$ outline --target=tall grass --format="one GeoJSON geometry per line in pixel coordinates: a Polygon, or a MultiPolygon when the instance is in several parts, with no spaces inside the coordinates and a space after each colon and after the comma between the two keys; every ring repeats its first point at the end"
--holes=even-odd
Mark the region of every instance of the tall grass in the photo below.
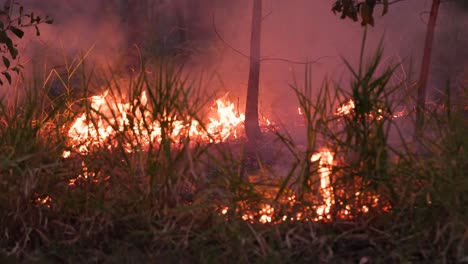
{"type": "Polygon", "coordinates": [[[242,177],[242,140],[218,144],[201,142],[187,134],[175,140],[171,135],[176,118],[187,124],[204,121],[203,114],[210,101],[182,72],[180,68],[162,64],[122,80],[116,74],[100,75],[97,88],[85,70],[70,70],[72,74],[59,82],[66,88],[63,96],[50,96],[51,82],[37,81],[25,86],[25,99],[11,102],[6,97],[0,101],[0,253],[1,261],[91,262],[191,262],[366,263],[384,263],[429,262],[453,263],[466,261],[468,256],[467,205],[468,201],[466,120],[463,107],[450,107],[451,103],[445,103],[445,110],[432,113],[426,138],[419,139],[429,149],[422,154],[407,146],[407,135],[398,132],[399,122],[392,117],[396,107],[393,95],[401,88],[391,82],[395,67],[382,66],[383,49],[380,45],[372,58],[365,59],[364,45],[358,69],[345,62],[351,74],[349,86],[343,88],[327,82],[315,92],[311,85],[310,74],[305,74],[303,83],[295,82],[292,86],[303,113],[306,139],[302,145],[284,131],[276,132],[277,140],[266,151],[281,151],[290,167],[277,171],[274,163],[260,164],[259,174],[242,177]],[[66,136],[72,120],[86,112],[88,124],[107,123],[117,132],[105,142],[93,145],[87,153],[77,151],[66,136]],[[324,203],[320,187],[320,168],[318,162],[310,160],[313,154],[324,147],[334,153],[335,160],[330,181],[334,200],[330,218],[323,221],[309,221],[318,217],[314,209],[324,203]],[[119,115],[117,102],[123,98],[129,103],[127,124],[113,122],[119,115]],[[276,210],[270,223],[260,224],[260,210],[267,204],[276,210]],[[104,91],[108,93],[101,110],[91,105],[90,96],[104,91]],[[153,121],[162,129],[160,139],[147,142],[139,135],[154,132],[153,121]],[[356,107],[347,114],[337,116],[336,109],[352,98],[356,107]],[[401,136],[402,146],[390,142],[391,132],[401,136]],[[302,221],[279,221],[285,214],[288,220],[302,212],[302,221]],[[63,151],[72,151],[70,158],[62,158],[63,151]],[[253,219],[242,221],[242,216],[250,213],[253,219]],[[142,101],[142,92],[147,93],[147,102],[142,101]],[[142,112],[150,113],[146,119],[141,117],[142,112]],[[294,204],[287,199],[295,195],[294,204]],[[346,210],[351,217],[342,217],[346,210]],[[369,212],[361,211],[365,205],[369,212]]]}

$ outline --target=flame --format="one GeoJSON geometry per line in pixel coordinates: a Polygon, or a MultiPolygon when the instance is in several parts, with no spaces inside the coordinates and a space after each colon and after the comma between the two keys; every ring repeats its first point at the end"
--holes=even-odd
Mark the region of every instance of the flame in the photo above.
{"type": "Polygon", "coordinates": [[[274,214],[274,208],[270,206],[272,205],[266,204],[266,206],[265,204],[259,212],[260,216],[259,222],[264,224],[272,222],[272,221],[274,214]]]}
{"type": "MultiPolygon", "coordinates": [[[[170,138],[177,142],[188,136],[204,142],[217,143],[223,142],[231,138],[238,138],[242,135],[245,115],[236,111],[233,103],[226,99],[222,98],[216,100],[216,106],[211,109],[207,123],[204,127],[196,120],[187,121],[179,120],[174,117],[162,116],[160,120],[154,120],[149,109],[147,96],[144,90],[141,95],[138,102],[131,103],[111,102],[107,98],[108,90],[101,94],[90,98],[90,111],[83,113],[76,118],[67,132],[71,147],[73,151],[83,155],[88,154],[94,147],[105,146],[110,149],[116,143],[113,139],[117,133],[124,132],[125,127],[133,133],[135,140],[124,147],[128,152],[132,152],[138,144],[148,145],[154,142],[160,142],[162,138],[161,121],[169,124],[170,138]],[[129,113],[133,114],[129,118],[129,113]]],[[[271,126],[272,122],[264,117],[261,121],[262,126],[271,126]]],[[[71,156],[72,150],[63,151],[62,157],[67,158],[71,156]]]]}
{"type": "MultiPolygon", "coordinates": [[[[63,152],[62,157],[69,158],[74,153],[86,155],[98,147],[112,148],[119,142],[114,138],[120,133],[131,133],[131,140],[124,147],[125,151],[132,152],[135,148],[161,142],[163,136],[169,137],[174,142],[181,142],[185,137],[195,138],[197,142],[218,143],[231,139],[235,139],[243,136],[243,126],[245,115],[236,111],[234,104],[225,98],[218,98],[207,117],[206,124],[202,124],[195,120],[184,120],[174,115],[164,114],[157,118],[153,118],[146,94],[143,90],[137,102],[113,102],[108,97],[107,91],[102,94],[90,97],[90,110],[79,115],[73,122],[66,132],[69,139],[70,149],[63,152]],[[162,128],[163,122],[167,126],[162,128]],[[163,134],[168,130],[169,134],[163,134]]],[[[264,224],[275,223],[288,220],[295,221],[326,221],[331,219],[331,211],[335,201],[334,192],[330,179],[334,160],[334,154],[326,148],[310,156],[310,161],[318,164],[318,171],[320,185],[319,191],[322,204],[308,208],[286,215],[280,210],[270,204],[262,204],[258,209],[244,210],[241,215],[244,221],[257,221],[264,224]]],[[[82,163],[82,172],[77,178],[69,180],[69,186],[77,185],[77,180],[89,179],[94,182],[97,174],[89,170],[86,164],[82,163]]],[[[354,101],[350,101],[338,108],[336,114],[343,115],[351,113],[355,106],[354,101]]],[[[373,203],[362,206],[358,211],[365,213],[369,212],[370,208],[377,205],[378,199],[376,196],[373,203]]],[[[297,203],[295,195],[289,195],[284,203],[292,207],[297,203]]],[[[351,217],[351,205],[343,205],[343,209],[340,214],[351,217]]],[[[224,206],[217,209],[223,215],[227,215],[230,207],[224,206]]],[[[265,117],[261,121],[262,126],[269,126],[273,123],[265,117]]],[[[303,110],[298,107],[298,114],[303,115],[303,110]]],[[[38,203],[45,204],[38,199],[38,203]]]]}
{"type": "MultiPolygon", "coordinates": [[[[336,110],[335,115],[342,116],[350,114],[355,108],[355,103],[351,98],[350,100],[342,105],[336,110]]],[[[407,110],[402,110],[391,115],[392,118],[400,118],[409,114],[407,110]]],[[[382,120],[384,116],[383,117],[383,112],[385,112],[381,109],[378,109],[376,115],[375,119],[378,120],[382,120]]],[[[298,115],[302,115],[300,111],[298,115]]]]}
{"type": "Polygon", "coordinates": [[[43,206],[47,208],[50,208],[51,206],[52,198],[48,195],[43,196],[45,197],[37,197],[35,200],[36,204],[40,206],[43,206]]]}
{"type": "MultiPolygon", "coordinates": [[[[264,224],[270,223],[275,224],[286,221],[331,221],[333,215],[340,219],[352,219],[355,217],[354,213],[369,213],[371,209],[378,207],[384,211],[389,211],[391,207],[389,205],[379,204],[379,196],[374,194],[357,192],[355,194],[356,201],[367,201],[366,204],[358,206],[350,204],[345,204],[339,202],[335,209],[335,214],[332,214],[332,209],[335,205],[334,190],[330,179],[334,162],[334,153],[327,149],[322,149],[310,157],[310,161],[318,163],[318,171],[320,185],[319,188],[320,197],[314,199],[321,199],[321,204],[313,206],[299,207],[299,211],[289,211],[286,215],[280,208],[285,206],[293,208],[301,203],[296,200],[296,195],[289,195],[283,200],[278,200],[277,208],[268,203],[259,205],[259,209],[250,208],[244,204],[239,204],[242,209],[237,208],[238,212],[242,211],[242,219],[252,223],[256,222],[264,224]]],[[[230,208],[225,206],[219,212],[224,216],[230,208]]]]}
{"type": "Polygon", "coordinates": [[[298,107],[297,109],[298,111],[298,113],[301,117],[303,114],[303,112],[301,107],[298,107]]]}
{"type": "Polygon", "coordinates": [[[342,106],[337,109],[336,114],[341,116],[350,114],[355,107],[355,102],[353,100],[349,100],[348,102],[343,104],[342,106]]]}
{"type": "MultiPolygon", "coordinates": [[[[88,170],[89,170],[84,161],[82,161],[81,166],[83,173],[79,175],[75,178],[74,179],[70,179],[68,185],[70,186],[74,186],[78,180],[86,180],[90,178],[93,178],[97,175],[93,172],[89,172],[88,170]]],[[[92,180],[95,182],[98,180],[92,180]]]]}
{"type": "Polygon", "coordinates": [[[333,189],[330,183],[331,166],[333,165],[333,160],[334,158],[332,153],[328,150],[323,150],[318,153],[313,154],[311,158],[311,162],[319,162],[319,167],[318,171],[320,176],[320,192],[323,198],[324,204],[319,206],[316,210],[317,215],[319,220],[330,217],[329,213],[331,208],[333,204],[333,189]]]}
{"type": "Polygon", "coordinates": [[[234,104],[228,101],[221,99],[216,100],[217,109],[216,118],[209,118],[209,122],[207,126],[207,133],[214,136],[218,136],[218,142],[222,142],[226,140],[231,137],[237,138],[239,135],[239,129],[242,125],[245,119],[245,114],[238,114],[234,109],[234,104]]]}

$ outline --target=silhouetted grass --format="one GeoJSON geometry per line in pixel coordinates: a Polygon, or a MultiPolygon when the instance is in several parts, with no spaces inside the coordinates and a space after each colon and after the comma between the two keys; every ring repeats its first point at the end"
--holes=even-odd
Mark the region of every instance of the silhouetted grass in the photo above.
{"type": "Polygon", "coordinates": [[[357,70],[347,63],[352,76],[348,88],[333,87],[328,81],[316,93],[311,86],[310,75],[306,74],[303,84],[293,84],[305,124],[306,144],[298,143],[284,131],[278,131],[272,148],[280,148],[290,167],[283,171],[276,170],[275,164],[262,163],[259,174],[242,177],[242,139],[219,144],[202,142],[186,134],[176,141],[171,135],[176,118],[187,124],[206,121],[203,114],[210,101],[178,68],[163,64],[121,80],[115,74],[101,75],[100,87],[94,87],[88,75],[78,69],[69,71],[66,80],[62,77],[63,94],[50,96],[51,82],[43,80],[25,86],[23,99],[13,100],[4,97],[0,104],[0,261],[31,262],[83,262],[242,263],[258,262],[273,263],[460,263],[468,259],[468,201],[467,124],[463,106],[453,106],[448,102],[431,114],[425,135],[417,141],[424,149],[413,147],[412,136],[399,133],[393,94],[400,87],[390,83],[395,67],[386,68],[381,65],[382,51],[381,46],[364,66],[364,54],[357,70]],[[303,218],[316,219],[315,207],[323,204],[319,187],[319,165],[311,160],[311,155],[324,147],[334,153],[335,161],[331,174],[334,200],[329,219],[325,221],[278,221],[285,214],[288,219],[302,212],[303,218]],[[66,135],[72,121],[83,112],[88,114],[88,123],[97,125],[100,120],[112,126],[117,133],[104,143],[94,145],[86,155],[71,147],[66,135]],[[258,211],[266,203],[276,210],[271,223],[261,224],[257,213],[252,221],[242,221],[243,214],[258,211]],[[116,103],[119,98],[127,98],[129,123],[121,124],[111,121],[119,116],[116,103]],[[104,106],[111,110],[106,113],[92,106],[89,96],[108,90],[104,106]],[[144,143],[139,135],[154,132],[153,121],[161,127],[161,139],[144,143]],[[356,107],[347,114],[337,115],[335,109],[352,98],[356,107]],[[401,145],[389,144],[389,136],[400,136],[401,145]],[[286,199],[295,194],[296,203],[290,205],[286,199]],[[138,119],[142,111],[148,111],[148,119],[138,119]],[[72,151],[69,158],[62,158],[63,151],[72,151]],[[142,102],[142,92],[147,93],[147,103],[142,102]],[[370,209],[366,214],[358,209],[364,206],[370,209]],[[223,207],[230,207],[226,214],[221,213],[223,207]],[[69,181],[82,175],[69,187],[69,181]],[[342,217],[345,210],[353,217],[342,217]],[[53,200],[40,203],[47,196],[53,200]],[[71,80],[79,77],[78,85],[71,80]]]}

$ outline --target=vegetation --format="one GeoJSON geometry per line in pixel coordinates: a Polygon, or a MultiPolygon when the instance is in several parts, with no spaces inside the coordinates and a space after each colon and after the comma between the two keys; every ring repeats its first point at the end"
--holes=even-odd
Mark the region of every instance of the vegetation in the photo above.
{"type": "Polygon", "coordinates": [[[156,262],[209,263],[213,262],[346,263],[413,263],[421,262],[452,263],[468,261],[468,188],[467,125],[463,106],[448,102],[428,115],[428,129],[419,140],[425,151],[417,153],[400,129],[402,122],[413,122],[408,116],[404,121],[393,118],[403,83],[390,85],[395,67],[384,68],[381,62],[382,52],[381,46],[372,57],[366,59],[363,52],[357,69],[346,62],[352,75],[349,86],[342,89],[326,82],[317,95],[312,96],[309,73],[302,84],[296,81],[292,87],[302,111],[307,138],[303,145],[282,130],[273,132],[277,136],[270,152],[281,151],[282,159],[290,161],[286,171],[275,170],[275,164],[260,164],[260,173],[243,177],[242,140],[233,140],[222,143],[200,141],[186,133],[176,140],[172,136],[175,117],[187,124],[204,121],[201,116],[211,98],[203,98],[196,85],[183,75],[180,68],[161,63],[149,71],[144,69],[130,80],[122,81],[113,74],[96,74],[104,88],[97,89],[81,63],[63,83],[72,92],[70,79],[79,78],[81,89],[75,97],[67,93],[54,98],[47,96],[52,85],[46,80],[37,79],[24,87],[24,100],[0,100],[0,262],[156,262]],[[100,120],[117,131],[106,143],[94,145],[84,153],[70,145],[69,128],[80,113],[87,113],[88,123],[98,125],[100,120]],[[319,220],[315,208],[324,204],[324,195],[319,187],[321,168],[311,154],[325,147],[333,152],[335,161],[330,176],[334,203],[328,216],[319,220]],[[129,123],[112,122],[119,113],[102,109],[116,109],[119,98],[127,98],[129,123]],[[152,132],[153,121],[162,129],[158,140],[143,142],[140,135],[152,132]],[[108,90],[103,108],[91,104],[89,95],[108,90]],[[260,211],[267,204],[274,208],[271,221],[262,224],[260,211]],[[351,98],[356,106],[346,114],[336,115],[336,107],[348,103],[351,98]],[[70,157],[64,158],[63,151],[71,151],[70,157]],[[148,102],[143,102],[142,95],[145,90],[148,102]],[[291,195],[295,196],[294,202],[287,202],[291,195]],[[149,113],[148,118],[141,118],[142,113],[149,113]],[[245,221],[244,214],[253,214],[245,221]]]}
{"type": "Polygon", "coordinates": [[[18,60],[19,52],[17,46],[17,39],[22,39],[25,34],[23,28],[34,27],[37,36],[40,35],[39,25],[44,23],[49,24],[53,24],[53,19],[47,16],[45,18],[34,14],[34,12],[26,13],[23,6],[16,1],[11,0],[5,1],[4,6],[0,10],[0,53],[4,54],[2,57],[3,66],[1,70],[0,86],[3,86],[5,79],[10,85],[12,81],[11,71],[19,74],[23,67],[18,60]]]}

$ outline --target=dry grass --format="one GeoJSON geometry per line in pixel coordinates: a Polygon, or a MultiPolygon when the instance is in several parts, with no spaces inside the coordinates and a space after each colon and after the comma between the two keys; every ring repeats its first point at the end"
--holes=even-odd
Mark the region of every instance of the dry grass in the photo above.
{"type": "MultiPolygon", "coordinates": [[[[26,100],[11,105],[4,99],[0,104],[0,262],[83,262],[136,263],[147,262],[210,263],[214,262],[241,263],[260,262],[275,263],[454,263],[468,261],[468,190],[467,125],[462,107],[455,107],[433,113],[429,138],[420,138],[420,144],[427,147],[422,154],[402,145],[397,148],[388,143],[389,127],[399,125],[384,114],[394,111],[390,92],[397,88],[388,87],[393,68],[379,72],[380,50],[367,66],[354,73],[350,94],[324,87],[318,96],[311,97],[309,81],[306,77],[304,87],[293,86],[305,114],[307,141],[306,146],[297,144],[283,132],[278,132],[278,141],[292,161],[286,173],[279,175],[271,164],[260,164],[260,173],[254,178],[242,177],[242,141],[219,144],[189,144],[190,137],[178,143],[167,137],[145,150],[137,144],[138,151],[126,152],[123,147],[137,133],[131,127],[122,127],[114,148],[98,147],[86,155],[73,154],[71,158],[62,158],[62,151],[69,150],[64,131],[78,111],[94,111],[85,99],[77,100],[71,98],[89,96],[91,82],[81,81],[79,90],[68,83],[66,91],[76,91],[74,96],[63,95],[53,98],[47,92],[51,87],[28,86],[26,100]],[[294,214],[312,207],[317,197],[314,183],[318,178],[317,165],[310,162],[310,154],[325,143],[336,155],[337,164],[332,171],[336,202],[331,221],[286,221],[266,224],[242,220],[242,210],[257,210],[264,203],[271,203],[279,211],[294,214]],[[353,219],[342,219],[337,214],[347,203],[356,206],[369,205],[369,195],[379,194],[381,204],[366,214],[353,211],[353,219]],[[345,97],[354,99],[360,105],[350,115],[337,118],[332,112],[345,97]],[[298,194],[298,203],[289,208],[280,202],[292,192],[298,194]],[[368,118],[379,109],[384,109],[383,119],[368,118]],[[73,186],[68,185],[70,180],[85,174],[95,176],[77,180],[73,186]],[[221,206],[232,208],[226,215],[220,213],[221,206]],[[369,194],[356,197],[356,191],[369,194]],[[48,195],[53,200],[41,203],[48,195]]],[[[149,76],[143,72],[123,86],[111,76],[105,83],[116,98],[121,93],[137,95],[143,90],[151,91],[149,103],[155,117],[174,114],[186,120],[202,120],[197,114],[203,108],[206,98],[193,99],[197,91],[176,68],[162,67],[157,75],[149,76]]]]}

